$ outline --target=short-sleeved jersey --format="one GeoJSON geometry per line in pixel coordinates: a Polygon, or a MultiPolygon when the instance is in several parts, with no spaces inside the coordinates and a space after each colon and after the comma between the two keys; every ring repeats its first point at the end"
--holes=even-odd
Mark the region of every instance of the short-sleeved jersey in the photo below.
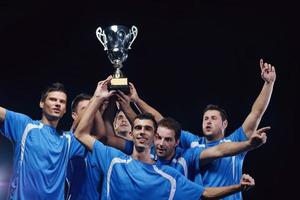
{"type": "Polygon", "coordinates": [[[84,148],[73,135],[68,132],[60,133],[54,128],[48,125],[46,125],[37,120],[33,120],[27,116],[22,114],[6,110],[6,115],[3,123],[1,127],[2,134],[12,141],[14,148],[13,173],[11,180],[9,194],[9,199],[20,200],[36,200],[51,199],[64,200],[64,183],[66,172],[67,163],[70,158],[76,155],[83,156],[84,152],[84,148]]]}
{"type": "MultiPolygon", "coordinates": [[[[68,165],[67,178],[69,186],[68,200],[99,200],[101,196],[102,183],[103,175],[98,168],[92,166],[91,161],[92,153],[88,151],[85,158],[79,157],[75,157],[69,161],[68,165]]],[[[132,154],[132,147],[130,142],[126,142],[125,148],[123,152],[127,154],[132,154]]]]}
{"type": "MultiPolygon", "coordinates": [[[[238,184],[242,175],[242,169],[243,163],[246,153],[246,152],[230,157],[226,157],[215,160],[210,163],[206,165],[201,167],[200,171],[201,171],[202,180],[204,187],[215,187],[226,186],[234,184],[238,184]]],[[[206,143],[205,137],[200,137],[189,132],[185,131],[181,133],[181,141],[183,141],[181,145],[183,148],[198,147],[203,147],[207,148],[218,145],[223,142],[238,142],[248,140],[244,132],[242,127],[240,127],[231,134],[224,138],[210,143],[206,143]]],[[[229,200],[234,199],[242,199],[241,191],[229,196],[223,199],[229,200]]]]}
{"type": "Polygon", "coordinates": [[[203,185],[202,184],[201,180],[199,183],[199,179],[196,179],[196,177],[200,172],[200,164],[201,166],[200,159],[200,155],[203,149],[204,148],[193,148],[183,149],[179,147],[176,147],[176,149],[175,154],[171,160],[165,160],[161,158],[158,158],[155,154],[155,148],[153,147],[151,151],[155,156],[156,161],[157,160],[163,164],[169,165],[170,167],[174,168],[190,180],[201,185],[203,185]]]}
{"type": "MultiPolygon", "coordinates": [[[[198,184],[202,185],[202,183],[201,178],[197,178],[200,172],[200,155],[202,151],[205,148],[190,148],[184,149],[180,147],[176,147],[176,151],[174,157],[170,160],[166,160],[158,158],[155,152],[155,147],[154,144],[151,148],[151,158],[161,163],[162,164],[168,165],[173,168],[174,168],[190,180],[198,184]]],[[[131,141],[127,141],[129,142],[126,142],[127,149],[133,150],[133,142],[131,141]]]]}
{"type": "Polygon", "coordinates": [[[100,198],[101,191],[102,185],[102,175],[98,169],[94,167],[91,166],[91,156],[92,156],[91,152],[88,152],[86,156],[87,157],[81,158],[83,157],[76,157],[70,160],[68,165],[67,178],[69,186],[68,198],[66,199],[71,200],[99,200],[100,198]]]}
{"type": "Polygon", "coordinates": [[[113,148],[105,146],[101,142],[96,141],[93,148],[92,164],[99,168],[104,174],[103,180],[102,199],[141,199],[148,200],[158,199],[162,200],[167,199],[182,199],[186,198],[191,199],[200,199],[204,189],[203,187],[190,181],[175,169],[159,163],[155,164],[147,164],[134,159],[131,157],[113,148]]]}

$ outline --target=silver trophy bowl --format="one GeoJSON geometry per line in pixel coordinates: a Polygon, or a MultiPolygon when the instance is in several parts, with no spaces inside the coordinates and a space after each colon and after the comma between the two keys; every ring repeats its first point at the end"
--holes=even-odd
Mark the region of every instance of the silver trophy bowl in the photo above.
{"type": "Polygon", "coordinates": [[[133,42],[137,36],[138,30],[136,26],[132,26],[131,30],[125,26],[121,25],[113,25],[103,29],[99,26],[96,31],[96,35],[98,39],[104,47],[104,50],[107,51],[108,57],[112,64],[115,69],[115,73],[113,75],[114,78],[120,78],[124,76],[120,69],[123,65],[123,62],[127,59],[128,55],[128,50],[131,49],[131,46],[133,42]]]}

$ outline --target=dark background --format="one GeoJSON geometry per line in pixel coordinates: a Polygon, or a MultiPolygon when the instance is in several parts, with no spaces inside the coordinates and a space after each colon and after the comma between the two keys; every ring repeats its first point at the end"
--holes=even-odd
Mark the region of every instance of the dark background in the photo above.
{"type": "MultiPolygon", "coordinates": [[[[243,123],[263,85],[263,81],[260,77],[259,58],[276,66],[277,77],[272,98],[260,126],[272,125],[267,144],[247,155],[244,165],[244,172],[251,174],[256,179],[256,187],[244,194],[245,199],[294,199],[297,168],[294,164],[297,160],[296,152],[296,128],[298,120],[296,116],[299,89],[296,82],[299,72],[299,7],[289,2],[282,3],[251,1],[197,1],[188,0],[176,3],[175,1],[94,1],[61,1],[57,3],[27,1],[23,3],[8,0],[0,3],[0,106],[26,114],[34,118],[40,118],[39,100],[41,92],[45,86],[56,81],[64,83],[69,90],[70,101],[80,92],[93,93],[98,81],[103,79],[113,72],[113,68],[95,34],[97,27],[104,28],[113,24],[121,24],[129,27],[137,25],[139,32],[122,70],[135,85],[141,98],[145,100],[160,111],[164,115],[173,117],[180,121],[185,129],[201,135],[202,109],[209,103],[217,104],[225,108],[229,115],[228,134],[243,123]]],[[[0,199],[4,198],[5,184],[11,172],[12,152],[13,148],[10,142],[1,135],[0,140],[0,199]]],[[[71,126],[70,108],[60,124],[62,128],[67,129],[71,126]]]]}

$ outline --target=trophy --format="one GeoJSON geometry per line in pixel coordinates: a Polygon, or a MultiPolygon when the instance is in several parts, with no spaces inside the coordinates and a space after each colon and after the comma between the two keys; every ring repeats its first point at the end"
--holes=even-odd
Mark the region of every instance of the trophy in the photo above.
{"type": "Polygon", "coordinates": [[[129,91],[128,79],[126,77],[120,69],[123,67],[123,62],[127,59],[128,55],[128,50],[131,49],[131,46],[137,35],[138,31],[137,27],[133,25],[131,29],[121,25],[113,25],[103,29],[99,26],[96,31],[96,35],[98,39],[104,47],[104,50],[107,51],[108,57],[112,64],[115,70],[113,77],[109,85],[109,90],[120,90],[126,93],[130,92],[129,91]]]}

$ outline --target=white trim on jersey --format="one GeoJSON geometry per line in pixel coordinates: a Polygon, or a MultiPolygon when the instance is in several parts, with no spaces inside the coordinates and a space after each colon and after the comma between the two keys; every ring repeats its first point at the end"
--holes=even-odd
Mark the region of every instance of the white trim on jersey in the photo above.
{"type": "MultiPolygon", "coordinates": [[[[232,164],[232,176],[234,180],[236,179],[236,175],[237,175],[235,172],[235,168],[236,156],[231,156],[232,164]]],[[[229,139],[225,139],[225,138],[221,140],[220,143],[227,142],[233,142],[229,139]]]]}
{"type": "Polygon", "coordinates": [[[190,147],[193,148],[198,147],[205,148],[205,144],[199,144],[199,142],[197,141],[193,141],[195,142],[191,142],[190,147]]]}
{"type": "Polygon", "coordinates": [[[175,159],[175,158],[171,161],[174,163],[179,163],[183,168],[184,172],[184,176],[187,177],[188,177],[188,170],[186,160],[182,157],[177,158],[179,159],[175,159]]]}
{"type": "Polygon", "coordinates": [[[127,164],[132,161],[132,160],[131,156],[130,159],[126,160],[127,159],[116,158],[112,159],[112,160],[109,167],[107,175],[107,198],[109,198],[110,188],[110,181],[112,170],[114,165],[120,163],[125,163],[127,164]]]}
{"type": "Polygon", "coordinates": [[[68,142],[68,148],[67,153],[68,157],[67,162],[69,158],[69,154],[71,143],[71,135],[64,133],[63,135],[67,138],[68,142]]]}
{"type": "Polygon", "coordinates": [[[20,162],[20,166],[22,165],[24,157],[25,148],[25,144],[27,136],[30,130],[34,129],[35,128],[41,129],[43,126],[43,124],[41,123],[38,125],[31,124],[29,123],[26,127],[23,133],[22,139],[21,142],[21,149],[20,162]]]}
{"type": "Polygon", "coordinates": [[[175,179],[170,175],[166,173],[161,170],[158,169],[156,165],[153,165],[154,170],[162,176],[169,180],[171,184],[171,189],[170,194],[168,199],[171,200],[173,199],[176,191],[176,179],[175,179]]]}

